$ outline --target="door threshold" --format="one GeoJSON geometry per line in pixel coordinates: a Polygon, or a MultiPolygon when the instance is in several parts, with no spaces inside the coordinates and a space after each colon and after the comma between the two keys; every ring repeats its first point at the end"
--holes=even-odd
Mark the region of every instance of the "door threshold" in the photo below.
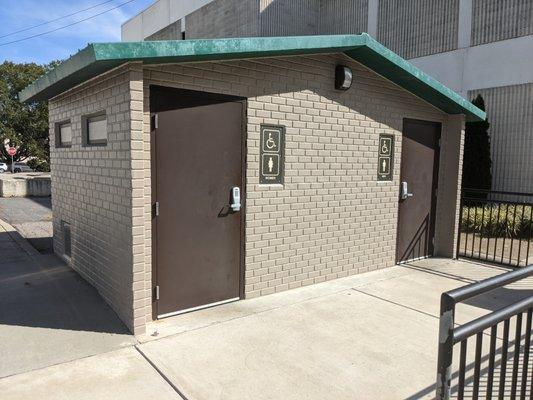
{"type": "Polygon", "coordinates": [[[189,308],[173,312],[162,314],[157,316],[158,319],[163,318],[174,316],[182,314],[200,310],[212,307],[229,303],[234,302],[240,300],[240,297],[236,297],[234,298],[228,299],[203,305],[189,308]]]}

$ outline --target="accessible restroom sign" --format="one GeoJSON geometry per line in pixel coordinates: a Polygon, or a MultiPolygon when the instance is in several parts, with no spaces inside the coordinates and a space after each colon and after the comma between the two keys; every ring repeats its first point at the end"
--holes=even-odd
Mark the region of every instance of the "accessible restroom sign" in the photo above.
{"type": "Polygon", "coordinates": [[[392,181],[392,168],[394,161],[394,139],[393,135],[387,134],[380,134],[379,137],[378,160],[378,170],[377,177],[378,181],[392,181]]]}
{"type": "Polygon", "coordinates": [[[259,184],[283,184],[284,170],[284,154],[285,132],[285,126],[260,125],[260,169],[259,184]]]}

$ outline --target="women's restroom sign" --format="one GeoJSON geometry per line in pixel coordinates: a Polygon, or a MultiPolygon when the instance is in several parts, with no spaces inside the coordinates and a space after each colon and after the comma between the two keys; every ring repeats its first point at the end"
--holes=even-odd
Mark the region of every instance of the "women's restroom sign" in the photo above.
{"type": "Polygon", "coordinates": [[[283,184],[284,166],[284,145],[285,127],[281,126],[261,125],[260,130],[260,171],[259,184],[283,184]]]}
{"type": "Polygon", "coordinates": [[[393,135],[385,134],[380,134],[379,138],[378,159],[378,164],[377,177],[378,181],[392,181],[392,170],[394,162],[394,139],[393,135]]]}

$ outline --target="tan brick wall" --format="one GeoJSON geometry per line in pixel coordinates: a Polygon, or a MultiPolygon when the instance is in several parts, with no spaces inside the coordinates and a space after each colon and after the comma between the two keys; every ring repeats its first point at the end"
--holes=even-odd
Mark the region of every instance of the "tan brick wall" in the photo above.
{"type": "MultiPolygon", "coordinates": [[[[52,156],[55,238],[56,251],[62,252],[62,241],[59,229],[61,219],[72,223],[73,249],[71,265],[93,284],[136,334],[144,332],[146,323],[152,320],[151,209],[150,128],[149,86],[153,84],[248,97],[247,144],[246,268],[245,279],[245,297],[257,296],[394,265],[395,254],[399,175],[401,158],[401,132],[404,118],[414,118],[443,122],[443,158],[452,164],[459,149],[455,147],[460,134],[456,119],[446,115],[343,55],[320,55],[154,66],[128,65],[91,81],[52,100],[50,104],[51,130],[54,122],[70,118],[73,124],[74,143],[71,149],[56,149],[52,138],[52,156]],[[261,123],[286,125],[286,172],[284,186],[262,186],[258,184],[259,129],[261,123]],[[109,143],[106,148],[81,148],[81,114],[95,112],[103,106],[108,112],[109,143]],[[394,181],[376,182],[378,133],[389,133],[395,135],[394,181]],[[339,62],[350,65],[354,71],[354,85],[347,93],[333,90],[334,66],[339,62]]],[[[449,231],[455,207],[437,207],[437,232],[449,231]]],[[[439,184],[457,187],[460,170],[441,166],[439,184]]]]}
{"type": "Polygon", "coordinates": [[[50,115],[52,187],[54,226],[54,247],[57,254],[63,255],[63,239],[61,231],[61,220],[71,224],[72,254],[68,263],[96,288],[129,328],[133,329],[132,289],[134,285],[131,263],[138,260],[132,256],[132,245],[137,244],[132,239],[132,224],[135,220],[136,209],[132,207],[132,196],[137,188],[131,186],[137,176],[132,175],[132,157],[138,143],[132,141],[133,133],[137,127],[137,139],[142,140],[140,125],[135,125],[132,115],[139,120],[143,117],[132,113],[136,107],[143,112],[133,89],[142,90],[142,83],[135,88],[134,81],[142,78],[141,65],[128,65],[98,78],[52,99],[49,104],[50,115]],[[107,116],[108,142],[106,146],[83,147],[82,143],[81,116],[105,109],[107,116]],[[72,123],[72,148],[55,148],[54,123],[69,119],[72,123]]]}
{"type": "Polygon", "coordinates": [[[457,228],[459,220],[460,192],[462,176],[464,137],[464,126],[465,120],[463,115],[449,115],[443,127],[439,165],[440,171],[438,186],[437,219],[437,223],[435,231],[435,255],[445,257],[455,258],[455,254],[457,239],[457,228]]]}
{"type": "MultiPolygon", "coordinates": [[[[448,120],[446,115],[342,55],[313,56],[145,67],[145,143],[149,144],[149,112],[148,99],[149,85],[153,84],[248,97],[247,149],[246,264],[245,289],[246,297],[257,296],[394,265],[395,253],[399,176],[401,156],[401,134],[403,118],[415,118],[443,122],[443,136],[459,134],[447,129],[448,120]],[[261,123],[286,125],[286,174],[283,188],[258,185],[259,128],[261,123]],[[393,182],[376,182],[378,133],[395,134],[396,152],[393,182]],[[354,69],[355,83],[351,90],[345,93],[333,90],[334,67],[337,62],[348,64],[354,69]]],[[[457,183],[457,174],[446,175],[446,168],[441,168],[440,181],[457,183]]],[[[446,210],[440,209],[437,224],[446,216],[446,210]]],[[[150,217],[148,206],[145,216],[147,222],[150,217]]]]}

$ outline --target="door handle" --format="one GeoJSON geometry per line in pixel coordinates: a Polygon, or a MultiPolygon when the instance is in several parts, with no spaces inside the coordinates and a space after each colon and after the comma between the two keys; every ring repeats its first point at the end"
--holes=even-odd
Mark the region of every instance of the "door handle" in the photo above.
{"type": "Polygon", "coordinates": [[[241,207],[241,201],[240,188],[236,186],[231,189],[231,202],[230,207],[234,213],[240,211],[241,207]]]}
{"type": "Polygon", "coordinates": [[[408,184],[406,181],[402,181],[404,182],[401,182],[401,189],[400,196],[402,200],[408,199],[408,198],[413,196],[413,193],[409,193],[408,188],[408,184]]]}

